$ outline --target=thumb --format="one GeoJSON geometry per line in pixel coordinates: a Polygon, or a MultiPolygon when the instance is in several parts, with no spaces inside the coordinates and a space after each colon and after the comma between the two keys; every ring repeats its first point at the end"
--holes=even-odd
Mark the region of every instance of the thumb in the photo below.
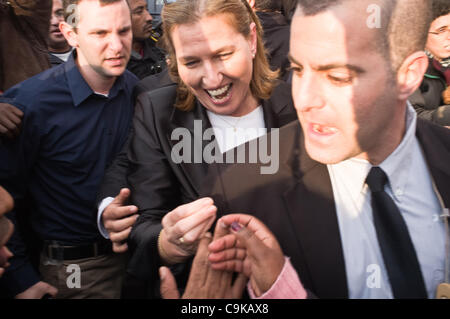
{"type": "Polygon", "coordinates": [[[49,294],[53,297],[55,297],[56,296],[58,292],[57,288],[53,287],[55,286],[48,285],[47,289],[47,293],[49,294]]]}
{"type": "Polygon", "coordinates": [[[117,196],[114,198],[113,203],[118,205],[123,206],[127,200],[130,195],[130,190],[127,188],[122,188],[117,196]]]}
{"type": "Polygon", "coordinates": [[[160,267],[159,271],[160,275],[161,282],[160,285],[160,292],[163,299],[179,299],[180,297],[175,279],[168,267],[160,267]]]}
{"type": "Polygon", "coordinates": [[[259,257],[263,258],[265,250],[268,249],[264,243],[257,237],[253,231],[243,226],[236,222],[231,223],[231,230],[236,236],[238,240],[246,249],[249,256],[255,259],[259,257]]]}

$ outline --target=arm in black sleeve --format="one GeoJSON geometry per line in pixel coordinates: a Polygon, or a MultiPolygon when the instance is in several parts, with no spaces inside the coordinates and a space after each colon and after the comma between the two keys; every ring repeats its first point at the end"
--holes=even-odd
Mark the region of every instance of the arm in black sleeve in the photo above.
{"type": "Polygon", "coordinates": [[[139,208],[139,217],[131,232],[129,240],[129,247],[133,254],[127,271],[139,279],[149,281],[153,287],[159,287],[159,279],[158,270],[161,265],[157,244],[159,234],[162,228],[161,221],[165,214],[182,204],[181,188],[174,172],[174,164],[170,157],[170,146],[166,143],[162,143],[162,139],[166,139],[167,123],[156,116],[157,112],[153,106],[150,94],[141,94],[138,99],[133,122],[134,130],[130,143],[128,156],[129,162],[129,171],[127,176],[131,192],[131,202],[139,208]]]}

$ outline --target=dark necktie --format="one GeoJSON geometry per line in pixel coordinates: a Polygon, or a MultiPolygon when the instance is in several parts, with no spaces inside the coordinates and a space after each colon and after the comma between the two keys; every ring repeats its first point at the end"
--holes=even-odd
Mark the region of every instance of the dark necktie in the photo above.
{"type": "Polygon", "coordinates": [[[398,208],[391,197],[384,191],[384,187],[387,182],[387,176],[381,168],[377,167],[373,167],[369,173],[366,181],[372,193],[372,200],[373,218],[379,244],[391,286],[394,298],[427,298],[427,294],[423,278],[417,256],[405,222],[398,208]]]}

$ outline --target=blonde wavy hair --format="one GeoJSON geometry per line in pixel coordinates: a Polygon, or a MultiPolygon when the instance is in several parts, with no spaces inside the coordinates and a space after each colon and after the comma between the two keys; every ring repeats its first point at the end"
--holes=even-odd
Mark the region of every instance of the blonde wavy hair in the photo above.
{"type": "Polygon", "coordinates": [[[201,18],[215,16],[221,14],[229,14],[231,25],[247,39],[250,35],[250,26],[253,21],[256,25],[257,37],[257,52],[253,64],[253,72],[250,84],[250,90],[253,96],[260,100],[268,99],[271,95],[274,88],[277,82],[279,71],[271,71],[263,41],[263,32],[261,24],[258,18],[251,8],[246,0],[177,0],[176,2],[165,5],[162,12],[163,30],[163,40],[164,46],[168,53],[169,62],[169,72],[173,81],[178,84],[177,89],[177,95],[175,107],[183,111],[189,111],[193,109],[195,105],[195,95],[183,82],[178,73],[178,68],[175,51],[171,37],[171,32],[175,26],[186,24],[192,24],[198,22],[201,18]]]}

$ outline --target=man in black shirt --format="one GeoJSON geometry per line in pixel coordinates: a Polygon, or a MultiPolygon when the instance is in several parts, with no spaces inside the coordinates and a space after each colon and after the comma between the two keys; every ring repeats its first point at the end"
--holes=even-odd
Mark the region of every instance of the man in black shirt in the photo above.
{"type": "Polygon", "coordinates": [[[127,69],[134,73],[140,80],[147,76],[159,73],[166,67],[165,56],[164,52],[156,46],[157,40],[152,38],[152,21],[153,19],[148,10],[146,0],[128,0],[129,6],[130,4],[133,31],[133,41],[131,57],[127,67],[127,69]]]}

